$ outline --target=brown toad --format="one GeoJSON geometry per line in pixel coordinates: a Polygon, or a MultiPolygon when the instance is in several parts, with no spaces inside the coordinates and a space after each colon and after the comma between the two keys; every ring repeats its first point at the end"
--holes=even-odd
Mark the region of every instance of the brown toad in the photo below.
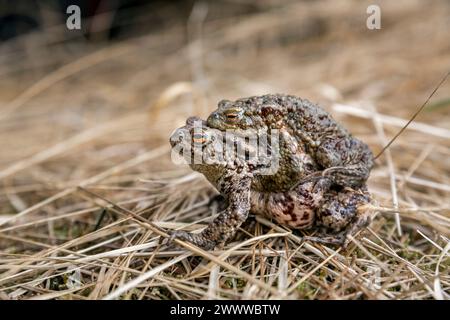
{"type": "Polygon", "coordinates": [[[279,179],[283,179],[282,175],[277,175],[268,170],[277,161],[277,170],[284,172],[292,166],[292,160],[302,173],[307,175],[317,171],[318,167],[314,160],[301,146],[297,146],[295,157],[282,157],[284,143],[280,143],[280,150],[274,150],[274,143],[253,145],[243,136],[210,128],[200,118],[192,117],[186,121],[186,125],[178,129],[171,135],[170,142],[174,152],[184,157],[194,171],[201,172],[226,200],[227,208],[201,232],[197,234],[180,231],[172,232],[171,237],[188,241],[206,249],[211,249],[223,243],[234,235],[238,227],[246,220],[249,213],[262,215],[274,219],[279,223],[294,229],[323,228],[333,233],[331,237],[309,238],[320,242],[344,244],[348,235],[353,233],[368,222],[367,216],[358,208],[370,201],[365,186],[353,189],[323,184],[323,180],[302,183],[289,190],[278,188],[279,179]]]}
{"type": "MultiPolygon", "coordinates": [[[[319,106],[308,101],[292,95],[274,94],[244,98],[234,101],[222,100],[218,105],[218,109],[208,117],[207,123],[209,127],[221,130],[235,130],[238,134],[249,129],[267,133],[275,129],[287,131],[287,136],[306,146],[306,152],[313,157],[319,167],[319,171],[312,178],[330,180],[331,183],[346,187],[359,187],[364,185],[369,176],[370,171],[373,165],[373,154],[365,143],[355,138],[329,114],[319,106]]],[[[296,177],[305,182],[306,176],[302,174],[296,177]]]]}

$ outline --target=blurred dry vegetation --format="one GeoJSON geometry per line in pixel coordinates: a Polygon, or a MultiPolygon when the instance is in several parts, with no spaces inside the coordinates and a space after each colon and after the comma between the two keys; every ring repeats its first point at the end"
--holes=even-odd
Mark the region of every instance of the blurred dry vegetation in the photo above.
{"type": "MultiPolygon", "coordinates": [[[[377,162],[368,184],[374,200],[374,222],[344,250],[300,240],[303,232],[292,232],[260,217],[251,217],[225,249],[206,253],[197,249],[175,249],[159,242],[161,230],[180,228],[199,230],[214,217],[206,204],[214,192],[201,176],[171,162],[168,137],[189,115],[207,116],[222,98],[232,99],[267,93],[291,93],[321,104],[377,153],[404,124],[450,68],[450,2],[445,0],[355,1],[257,1],[224,0],[211,2],[190,1],[140,3],[120,9],[112,4],[82,20],[83,31],[69,31],[65,26],[65,13],[49,1],[32,9],[40,14],[39,28],[0,43],[0,299],[280,299],[449,299],[450,289],[450,174],[450,80],[444,84],[430,102],[429,106],[377,162]],[[382,30],[366,29],[366,7],[376,1],[382,9],[382,30]]],[[[2,2],[0,10],[8,10],[2,2]]]]}

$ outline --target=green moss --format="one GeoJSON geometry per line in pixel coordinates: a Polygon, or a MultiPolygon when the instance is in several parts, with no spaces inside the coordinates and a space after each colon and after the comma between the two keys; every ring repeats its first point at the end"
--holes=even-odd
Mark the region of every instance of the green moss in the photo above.
{"type": "Polygon", "coordinates": [[[312,286],[307,282],[303,282],[296,287],[297,291],[302,298],[307,299],[313,299],[316,288],[315,288],[312,286]]]}
{"type": "Polygon", "coordinates": [[[66,289],[67,289],[66,283],[68,278],[68,276],[64,274],[59,276],[53,277],[49,279],[49,289],[55,291],[60,291],[66,289]]]}
{"type": "Polygon", "coordinates": [[[398,255],[401,257],[407,260],[412,261],[420,259],[421,255],[421,254],[415,251],[407,250],[409,249],[405,249],[400,251],[399,250],[398,255]]]}
{"type": "Polygon", "coordinates": [[[245,280],[237,278],[227,278],[224,282],[225,287],[229,289],[241,289],[245,286],[247,282],[245,280]]]}

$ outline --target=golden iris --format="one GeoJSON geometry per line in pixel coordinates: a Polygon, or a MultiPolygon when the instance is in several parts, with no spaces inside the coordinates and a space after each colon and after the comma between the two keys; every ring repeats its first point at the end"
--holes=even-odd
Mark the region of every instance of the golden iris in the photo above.
{"type": "Polygon", "coordinates": [[[206,142],[207,140],[207,136],[203,133],[194,133],[193,138],[193,142],[195,143],[202,144],[206,142]]]}

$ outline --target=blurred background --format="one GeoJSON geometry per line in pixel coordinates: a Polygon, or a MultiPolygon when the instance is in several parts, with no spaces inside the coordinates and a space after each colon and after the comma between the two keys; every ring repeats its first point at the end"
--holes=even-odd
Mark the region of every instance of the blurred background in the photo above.
{"type": "MultiPolygon", "coordinates": [[[[94,149],[126,144],[130,152],[166,142],[168,135],[191,114],[206,116],[221,98],[234,99],[247,96],[274,92],[295,94],[321,104],[331,111],[331,103],[355,100],[371,100],[382,113],[408,118],[450,66],[450,3],[444,0],[422,1],[418,0],[386,1],[276,1],[272,0],[166,1],[117,0],[69,1],[0,1],[0,94],[1,166],[5,167],[86,130],[124,117],[146,113],[141,123],[118,123],[112,139],[110,134],[96,136],[94,149]],[[369,30],[365,23],[369,15],[366,11],[369,4],[378,4],[381,10],[381,29],[369,30]],[[78,5],[81,13],[81,29],[70,30],[66,25],[69,15],[66,10],[69,5],[78,5]]],[[[448,107],[443,107],[423,114],[419,119],[432,121],[437,126],[449,128],[448,107]]],[[[356,133],[371,142],[373,130],[361,121],[354,123],[356,133]]],[[[449,83],[434,97],[437,102],[449,97],[449,83]]],[[[76,178],[77,173],[70,170],[67,178],[76,178]]],[[[107,156],[104,161],[117,161],[107,156]]]]}
{"type": "MultiPolygon", "coordinates": [[[[189,178],[190,168],[176,166],[171,162],[168,137],[190,115],[206,117],[221,99],[232,99],[269,93],[293,94],[320,104],[376,153],[395,135],[423,102],[450,68],[450,1],[446,0],[341,0],[281,0],[151,1],[133,0],[0,1],[0,251],[13,260],[1,260],[8,265],[0,283],[11,287],[0,291],[0,298],[19,298],[42,294],[52,296],[62,278],[56,276],[53,262],[47,263],[48,247],[60,245],[59,254],[69,254],[61,249],[108,251],[147,241],[150,236],[131,222],[116,226],[117,214],[109,212],[102,224],[112,223],[100,233],[95,233],[105,212],[97,207],[98,199],[81,192],[76,186],[87,186],[104,197],[167,227],[174,227],[177,221],[188,221],[201,216],[191,206],[203,205],[202,214],[206,217],[210,214],[204,205],[212,189],[206,184],[189,178]],[[367,28],[368,5],[377,5],[381,11],[381,29],[367,28]],[[41,256],[49,270],[19,272],[29,266],[28,255],[41,256]],[[76,21],[73,4],[80,9],[79,29],[71,29],[76,21]],[[40,276],[41,280],[28,287],[19,285],[40,276]],[[143,235],[129,241],[129,229],[143,235]]],[[[369,187],[374,199],[386,207],[428,208],[384,215],[372,225],[373,230],[401,254],[408,247],[403,256],[434,281],[434,264],[424,257],[438,257],[435,244],[424,239],[423,234],[445,247],[450,228],[447,206],[450,192],[450,81],[446,81],[431,100],[428,106],[376,164],[369,180],[369,187]]],[[[431,291],[395,256],[389,265],[402,280],[387,297],[429,298],[431,291]],[[411,283],[411,289],[402,283],[411,283]]],[[[74,296],[96,298],[108,293],[110,283],[96,283],[95,273],[102,279],[104,269],[86,264],[83,270],[86,287],[97,286],[91,293],[79,289],[74,296]]],[[[140,259],[117,256],[117,264],[139,268],[164,262],[164,251],[158,260],[144,260],[152,252],[141,252],[140,259]]],[[[377,293],[369,292],[365,283],[356,281],[350,297],[378,297],[377,293]]],[[[331,294],[327,284],[312,296],[324,298],[349,297],[346,290],[331,294]]],[[[140,297],[161,298],[160,293],[145,289],[140,297]]],[[[107,270],[110,278],[125,279],[119,271],[113,268],[107,270]]],[[[180,293],[181,297],[200,297],[195,283],[191,294],[180,293]]],[[[366,268],[366,260],[361,259],[361,276],[366,268]]],[[[321,279],[310,282],[314,289],[321,279]]],[[[385,253],[378,259],[391,259],[385,253]]],[[[302,290],[298,297],[309,297],[302,290]]]]}

